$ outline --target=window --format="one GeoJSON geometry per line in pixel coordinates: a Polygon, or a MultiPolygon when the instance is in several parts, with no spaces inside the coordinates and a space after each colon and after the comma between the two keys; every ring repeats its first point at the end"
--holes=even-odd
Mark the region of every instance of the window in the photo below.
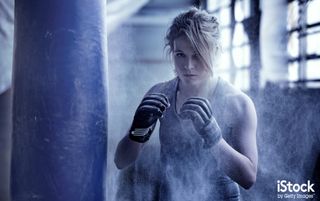
{"type": "Polygon", "coordinates": [[[288,45],[287,45],[289,60],[289,80],[295,82],[304,84],[304,85],[312,87],[315,86],[320,87],[320,47],[319,43],[320,39],[320,17],[319,12],[320,4],[320,0],[291,0],[288,4],[288,10],[287,27],[289,36],[288,37],[288,45]]]}
{"type": "Polygon", "coordinates": [[[221,36],[222,54],[220,60],[219,65],[216,70],[223,78],[229,81],[239,88],[245,90],[249,90],[250,86],[250,74],[249,70],[250,60],[250,47],[248,38],[247,34],[244,29],[243,20],[249,17],[250,13],[250,7],[249,0],[207,0],[207,10],[218,18],[220,24],[221,32],[221,36]]]}

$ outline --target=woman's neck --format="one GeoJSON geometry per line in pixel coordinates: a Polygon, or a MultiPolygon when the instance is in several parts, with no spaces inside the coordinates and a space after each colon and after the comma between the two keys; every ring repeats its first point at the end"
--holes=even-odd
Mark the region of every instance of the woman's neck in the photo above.
{"type": "Polygon", "coordinates": [[[203,97],[207,98],[212,94],[215,87],[217,83],[217,78],[214,76],[212,76],[202,82],[194,83],[185,83],[180,80],[178,88],[179,95],[185,97],[195,97],[195,96],[199,97],[203,97]]]}

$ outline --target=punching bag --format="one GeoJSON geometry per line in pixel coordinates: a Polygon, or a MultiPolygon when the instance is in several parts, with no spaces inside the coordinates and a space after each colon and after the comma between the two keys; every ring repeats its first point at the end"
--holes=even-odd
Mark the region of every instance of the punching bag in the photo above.
{"type": "Polygon", "coordinates": [[[106,1],[100,0],[93,1],[89,0],[15,0],[15,31],[13,77],[13,138],[11,174],[11,195],[13,201],[101,201],[105,200],[105,183],[107,139],[106,73],[107,55],[105,18],[106,14],[106,1]]]}

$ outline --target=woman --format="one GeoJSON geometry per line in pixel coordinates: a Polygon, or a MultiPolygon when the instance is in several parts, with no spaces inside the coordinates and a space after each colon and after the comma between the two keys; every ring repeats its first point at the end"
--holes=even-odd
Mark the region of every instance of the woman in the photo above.
{"type": "Polygon", "coordinates": [[[203,11],[193,8],[176,17],[169,29],[166,36],[167,46],[174,62],[176,77],[172,80],[153,86],[146,94],[136,111],[132,125],[128,133],[119,143],[115,156],[115,164],[120,169],[128,166],[136,160],[144,144],[148,140],[154,129],[158,118],[160,122],[159,134],[161,147],[161,176],[160,200],[168,201],[185,200],[240,200],[238,184],[246,189],[250,188],[256,180],[257,166],[257,157],[256,135],[257,119],[254,105],[249,97],[218,76],[214,72],[215,59],[218,57],[220,49],[219,40],[219,25],[216,18],[203,11]]]}

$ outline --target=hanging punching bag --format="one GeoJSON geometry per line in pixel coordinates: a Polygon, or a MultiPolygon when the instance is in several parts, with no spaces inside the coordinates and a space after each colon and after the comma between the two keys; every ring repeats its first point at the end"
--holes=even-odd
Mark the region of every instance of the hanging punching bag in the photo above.
{"type": "Polygon", "coordinates": [[[13,138],[11,176],[11,195],[13,201],[39,200],[48,201],[105,201],[105,180],[107,133],[106,122],[107,118],[106,95],[106,67],[107,63],[105,19],[106,15],[106,0],[36,0],[32,1],[24,0],[15,0],[15,39],[13,81],[13,138]]]}

